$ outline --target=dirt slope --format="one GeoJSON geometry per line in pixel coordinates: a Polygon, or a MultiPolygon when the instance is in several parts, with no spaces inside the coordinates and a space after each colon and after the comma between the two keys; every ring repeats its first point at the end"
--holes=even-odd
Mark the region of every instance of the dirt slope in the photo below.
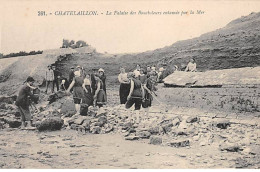
{"type": "Polygon", "coordinates": [[[246,67],[252,67],[260,65],[260,53],[259,55],[260,47],[260,13],[251,13],[250,15],[246,16],[240,18],[230,22],[226,27],[219,29],[215,31],[204,34],[197,38],[177,42],[170,46],[159,49],[138,54],[130,54],[122,56],[121,60],[136,62],[140,62],[141,60],[145,63],[151,63],[155,64],[159,63],[164,63],[178,65],[179,67],[187,65],[190,58],[195,58],[198,64],[198,68],[200,71],[211,70],[235,68],[246,67]]]}

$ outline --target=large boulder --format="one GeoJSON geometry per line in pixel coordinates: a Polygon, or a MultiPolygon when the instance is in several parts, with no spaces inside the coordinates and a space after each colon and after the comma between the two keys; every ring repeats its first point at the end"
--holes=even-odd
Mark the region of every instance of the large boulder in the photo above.
{"type": "Polygon", "coordinates": [[[9,127],[12,128],[17,128],[21,126],[21,121],[22,120],[11,117],[7,117],[3,119],[5,120],[4,121],[8,124],[9,124],[9,127]]]}
{"type": "Polygon", "coordinates": [[[60,113],[64,114],[65,115],[71,116],[75,114],[76,113],[75,106],[72,99],[69,99],[65,100],[61,107],[61,109],[60,113]]]}
{"type": "Polygon", "coordinates": [[[222,129],[226,129],[231,126],[231,122],[229,120],[223,119],[218,119],[217,121],[216,119],[213,125],[217,127],[222,129]]]}
{"type": "Polygon", "coordinates": [[[220,144],[219,147],[221,151],[236,152],[243,151],[243,148],[239,145],[236,143],[230,143],[224,142],[220,144]]]}
{"type": "Polygon", "coordinates": [[[187,139],[178,139],[180,140],[175,140],[170,142],[170,146],[177,147],[185,147],[190,145],[190,141],[187,139]]]}
{"type": "Polygon", "coordinates": [[[51,131],[60,130],[62,128],[64,121],[61,119],[56,117],[54,118],[50,118],[43,120],[45,121],[39,122],[41,123],[37,126],[36,126],[39,131],[51,131]]]}
{"type": "Polygon", "coordinates": [[[150,142],[148,143],[156,145],[161,145],[162,143],[162,137],[153,135],[151,136],[150,137],[150,142]]]}
{"type": "Polygon", "coordinates": [[[12,104],[16,101],[17,97],[18,96],[15,95],[11,96],[4,96],[0,97],[0,104],[6,103],[7,104],[12,104]]]}

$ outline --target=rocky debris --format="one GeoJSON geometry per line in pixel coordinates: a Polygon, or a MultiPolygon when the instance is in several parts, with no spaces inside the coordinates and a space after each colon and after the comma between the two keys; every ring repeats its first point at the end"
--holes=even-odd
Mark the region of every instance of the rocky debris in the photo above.
{"type": "Polygon", "coordinates": [[[39,131],[51,131],[60,130],[62,127],[64,123],[64,121],[62,119],[58,118],[48,118],[50,119],[46,119],[41,122],[36,126],[39,131]]]}
{"type": "Polygon", "coordinates": [[[50,95],[49,96],[47,100],[49,101],[49,105],[50,104],[58,100],[59,99],[60,99],[66,96],[67,95],[65,91],[63,91],[59,90],[59,91],[50,95]]]}
{"type": "Polygon", "coordinates": [[[236,159],[235,162],[235,167],[238,168],[246,168],[250,165],[251,165],[247,160],[240,157],[236,159]]]}
{"type": "Polygon", "coordinates": [[[177,147],[175,148],[182,147],[190,146],[190,141],[187,139],[177,139],[179,140],[175,140],[170,142],[170,146],[177,147]]]}
{"type": "Polygon", "coordinates": [[[137,136],[143,139],[149,139],[151,135],[152,134],[148,131],[140,131],[136,133],[137,136]]]}
{"type": "Polygon", "coordinates": [[[15,95],[11,96],[4,96],[0,97],[0,104],[12,104],[16,101],[17,97],[18,96],[15,95]]]}
{"type": "Polygon", "coordinates": [[[150,142],[148,143],[155,145],[161,145],[162,143],[162,137],[158,136],[156,136],[152,135],[151,137],[150,135],[150,142]]]}
{"type": "Polygon", "coordinates": [[[75,106],[72,99],[66,99],[63,103],[61,107],[60,113],[65,115],[67,116],[71,116],[75,114],[76,113],[75,106]]]}
{"type": "Polygon", "coordinates": [[[231,124],[229,120],[227,120],[219,119],[218,121],[217,119],[213,125],[217,127],[222,129],[226,129],[231,126],[231,124]]]}
{"type": "Polygon", "coordinates": [[[187,123],[191,123],[198,122],[200,120],[198,119],[200,118],[191,116],[189,117],[188,117],[186,121],[187,123]]]}
{"type": "Polygon", "coordinates": [[[139,138],[139,137],[134,135],[130,135],[130,136],[125,137],[125,140],[138,140],[139,138]]]}
{"type": "Polygon", "coordinates": [[[220,144],[219,147],[221,151],[236,152],[242,151],[244,149],[242,147],[235,143],[230,143],[224,142],[220,144]]]}
{"type": "Polygon", "coordinates": [[[148,128],[150,129],[148,131],[153,135],[159,134],[160,128],[159,130],[159,126],[155,126],[155,127],[148,128]]]}

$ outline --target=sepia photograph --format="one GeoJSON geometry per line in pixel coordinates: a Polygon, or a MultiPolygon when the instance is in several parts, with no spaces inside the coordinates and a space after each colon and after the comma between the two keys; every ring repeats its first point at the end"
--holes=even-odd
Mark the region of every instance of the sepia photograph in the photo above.
{"type": "Polygon", "coordinates": [[[124,0],[74,0],[0,0],[0,7],[0,169],[90,169],[208,169],[260,169],[260,0],[185,0],[181,1],[157,0],[150,1],[124,0]]]}

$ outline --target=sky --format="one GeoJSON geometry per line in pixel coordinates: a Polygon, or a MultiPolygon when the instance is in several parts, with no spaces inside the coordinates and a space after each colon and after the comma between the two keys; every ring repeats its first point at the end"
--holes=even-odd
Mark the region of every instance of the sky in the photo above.
{"type": "Polygon", "coordinates": [[[44,0],[40,1],[24,0],[13,0],[5,1],[1,0],[0,15],[0,53],[8,54],[13,52],[39,50],[52,49],[60,48],[63,39],[83,40],[92,46],[96,48],[98,52],[119,53],[133,53],[156,49],[171,45],[177,41],[189,39],[200,36],[200,35],[223,27],[233,20],[243,16],[249,15],[252,12],[260,12],[260,1],[253,1],[217,0],[213,1],[209,0],[193,1],[127,1],[104,1],[100,0],[94,1],[84,1],[78,0],[74,1],[56,0],[44,0]],[[84,16],[68,16],[54,15],[56,11],[97,11],[98,15],[84,16]],[[138,15],[139,11],[146,12],[149,11],[158,12],[181,12],[177,15],[138,15]],[[107,11],[114,13],[114,11],[125,11],[129,13],[131,11],[137,12],[137,15],[106,15],[107,11]],[[44,11],[48,16],[38,16],[38,11],[44,11]],[[180,15],[182,11],[188,11],[188,14],[180,15]],[[203,14],[196,14],[197,10],[203,11],[203,14]],[[195,13],[189,14],[191,10],[195,13]]]}

